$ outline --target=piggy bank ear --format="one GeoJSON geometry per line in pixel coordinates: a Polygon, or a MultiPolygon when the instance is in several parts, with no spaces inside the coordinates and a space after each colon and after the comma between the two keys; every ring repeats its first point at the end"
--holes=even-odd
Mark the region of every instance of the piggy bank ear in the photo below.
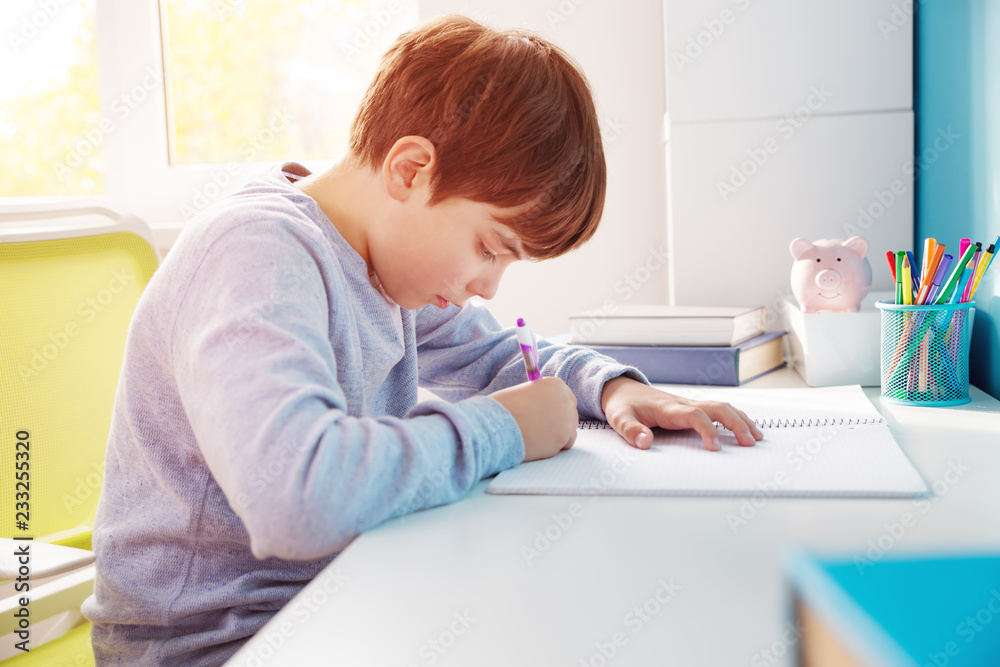
{"type": "Polygon", "coordinates": [[[857,254],[862,259],[864,259],[869,248],[867,240],[860,236],[852,236],[843,243],[844,247],[848,248],[857,254]]]}
{"type": "Polygon", "coordinates": [[[814,245],[802,238],[796,238],[790,243],[789,250],[793,258],[797,260],[806,252],[814,247],[814,245]]]}

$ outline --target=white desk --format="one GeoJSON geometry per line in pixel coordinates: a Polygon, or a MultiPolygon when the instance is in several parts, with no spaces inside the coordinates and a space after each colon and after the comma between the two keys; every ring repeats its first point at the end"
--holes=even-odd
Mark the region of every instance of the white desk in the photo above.
{"type": "MultiPolygon", "coordinates": [[[[910,552],[1000,552],[1000,403],[973,387],[973,403],[945,410],[881,405],[877,388],[865,388],[901,446],[938,496],[923,500],[770,498],[735,534],[725,517],[740,510],[745,498],[496,496],[483,493],[489,480],[480,482],[465,500],[393,520],[359,537],[241,650],[228,665],[550,666],[703,665],[793,665],[797,639],[786,625],[793,619],[781,559],[788,548],[798,546],[851,559],[881,542],[892,557],[910,552]],[[528,565],[521,547],[536,547],[537,530],[556,533],[557,516],[565,527],[555,541],[528,565]],[[901,532],[893,527],[908,511],[913,518],[901,532]],[[676,587],[670,594],[660,582],[676,587]]],[[[785,368],[746,386],[804,386],[797,373],[785,368]]]]}

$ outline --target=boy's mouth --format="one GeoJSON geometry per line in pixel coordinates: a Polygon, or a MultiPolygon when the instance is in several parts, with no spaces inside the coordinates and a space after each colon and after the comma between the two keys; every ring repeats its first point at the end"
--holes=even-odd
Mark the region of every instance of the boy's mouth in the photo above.
{"type": "Polygon", "coordinates": [[[449,303],[449,302],[441,297],[442,296],[437,295],[436,297],[437,299],[437,303],[438,307],[442,309],[446,309],[448,307],[449,303]]]}

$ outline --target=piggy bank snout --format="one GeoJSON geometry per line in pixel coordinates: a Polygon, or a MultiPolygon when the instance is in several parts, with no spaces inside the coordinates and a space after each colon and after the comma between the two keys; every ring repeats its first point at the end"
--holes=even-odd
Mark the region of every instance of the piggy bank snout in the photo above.
{"type": "Polygon", "coordinates": [[[838,288],[843,282],[840,273],[834,270],[826,269],[821,271],[816,275],[815,280],[816,285],[822,290],[832,290],[838,288]]]}

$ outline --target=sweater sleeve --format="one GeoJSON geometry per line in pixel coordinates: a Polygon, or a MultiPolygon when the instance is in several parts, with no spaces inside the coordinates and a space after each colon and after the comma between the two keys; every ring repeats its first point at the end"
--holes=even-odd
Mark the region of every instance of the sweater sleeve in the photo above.
{"type": "MultiPolygon", "coordinates": [[[[526,381],[525,370],[515,327],[503,328],[486,307],[471,300],[461,308],[451,305],[445,310],[430,305],[417,312],[416,324],[420,384],[445,399],[456,401],[472,396],[483,395],[526,381]]],[[[539,342],[539,363],[542,376],[552,376],[562,378],[577,397],[578,411],[582,418],[606,419],[599,403],[603,386],[609,380],[622,374],[648,385],[648,380],[637,368],[622,365],[608,357],[586,348],[552,344],[542,338],[539,342]]]]}
{"type": "Polygon", "coordinates": [[[440,400],[419,404],[403,417],[360,417],[348,416],[345,395],[337,380],[337,358],[329,337],[328,288],[309,244],[315,240],[294,229],[275,234],[274,224],[245,223],[212,241],[179,296],[169,350],[177,388],[194,436],[209,469],[248,532],[254,557],[308,560],[341,551],[355,536],[394,516],[458,500],[480,479],[522,462],[525,448],[516,422],[505,408],[489,397],[474,397],[453,405],[440,400]]]}

